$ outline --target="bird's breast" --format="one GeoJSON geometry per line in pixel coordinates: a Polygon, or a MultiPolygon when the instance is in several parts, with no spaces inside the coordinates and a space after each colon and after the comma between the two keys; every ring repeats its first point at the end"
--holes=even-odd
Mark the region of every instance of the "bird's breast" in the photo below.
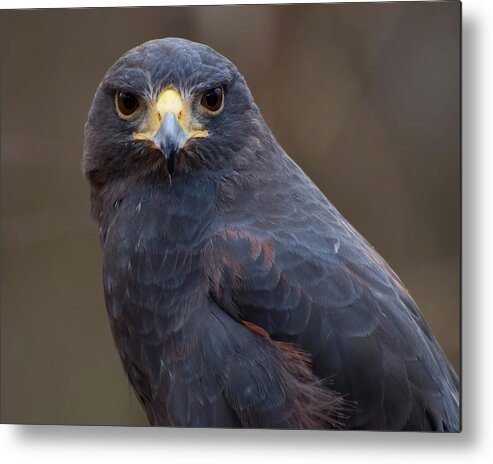
{"type": "Polygon", "coordinates": [[[128,191],[122,198],[107,205],[101,225],[102,244],[104,252],[104,283],[108,313],[113,320],[123,319],[131,333],[147,337],[158,342],[185,325],[193,312],[207,298],[208,286],[206,271],[207,262],[206,251],[213,232],[214,203],[215,193],[213,186],[200,183],[188,185],[173,181],[172,185],[128,191]]]}

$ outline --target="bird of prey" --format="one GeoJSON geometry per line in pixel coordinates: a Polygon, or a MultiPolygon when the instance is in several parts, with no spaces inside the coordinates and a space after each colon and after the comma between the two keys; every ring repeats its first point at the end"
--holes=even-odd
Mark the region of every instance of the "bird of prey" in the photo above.
{"type": "Polygon", "coordinates": [[[176,38],[167,38],[147,42],[127,52],[108,70],[98,88],[85,127],[83,169],[91,188],[92,215],[100,225],[105,300],[115,342],[127,375],[152,425],[165,426],[460,431],[458,378],[408,292],[389,266],[343,217],[279,145],[263,119],[243,76],[230,61],[206,45],[176,38]]]}

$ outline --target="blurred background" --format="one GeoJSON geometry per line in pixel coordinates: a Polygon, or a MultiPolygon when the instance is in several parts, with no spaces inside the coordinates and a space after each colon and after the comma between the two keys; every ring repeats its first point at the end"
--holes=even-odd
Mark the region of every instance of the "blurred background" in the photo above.
{"type": "Polygon", "coordinates": [[[108,67],[125,51],[152,38],[179,36],[210,45],[235,63],[245,76],[260,109],[279,142],[342,213],[388,261],[410,291],[458,373],[460,369],[460,4],[456,2],[406,2],[402,3],[269,6],[183,7],[0,11],[1,66],[0,70],[1,204],[1,422],[18,423],[147,425],[145,417],[126,379],[112,339],[104,305],[98,232],[89,215],[89,190],[80,169],[84,124],[96,87],[108,67]]]}

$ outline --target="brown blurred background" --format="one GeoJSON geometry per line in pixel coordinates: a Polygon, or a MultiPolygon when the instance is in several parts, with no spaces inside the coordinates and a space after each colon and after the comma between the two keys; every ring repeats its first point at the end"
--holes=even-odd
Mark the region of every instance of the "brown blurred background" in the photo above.
{"type": "Polygon", "coordinates": [[[350,222],[371,242],[404,281],[457,370],[460,360],[460,4],[455,2],[279,6],[180,7],[9,11],[0,11],[1,71],[1,415],[1,422],[80,424],[148,424],[121,368],[106,318],[101,279],[101,255],[96,226],[89,220],[89,191],[80,170],[84,124],[96,87],[108,67],[126,50],[152,38],[179,36],[210,45],[233,61],[244,75],[267,122],[281,144],[350,222]]]}

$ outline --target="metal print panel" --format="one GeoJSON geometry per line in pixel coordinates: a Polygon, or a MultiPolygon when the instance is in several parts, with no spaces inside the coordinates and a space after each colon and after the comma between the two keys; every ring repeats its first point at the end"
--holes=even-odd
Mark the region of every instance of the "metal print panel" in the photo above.
{"type": "Polygon", "coordinates": [[[424,431],[460,432],[459,332],[460,328],[460,3],[411,2],[407,3],[104,9],[2,12],[1,124],[2,136],[2,422],[246,428],[424,431]]]}

